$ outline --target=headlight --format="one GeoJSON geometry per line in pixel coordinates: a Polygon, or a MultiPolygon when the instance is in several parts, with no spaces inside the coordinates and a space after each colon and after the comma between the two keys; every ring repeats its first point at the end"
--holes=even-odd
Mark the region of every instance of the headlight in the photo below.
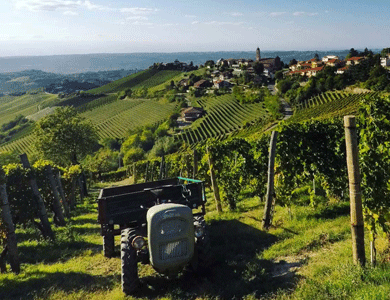
{"type": "Polygon", "coordinates": [[[198,225],[199,226],[195,226],[195,237],[198,238],[202,237],[204,235],[204,231],[205,232],[203,227],[198,225]]]}
{"type": "Polygon", "coordinates": [[[146,241],[145,241],[144,237],[140,236],[138,236],[134,238],[132,244],[133,248],[137,249],[135,250],[139,250],[141,249],[146,245],[146,241]]]}

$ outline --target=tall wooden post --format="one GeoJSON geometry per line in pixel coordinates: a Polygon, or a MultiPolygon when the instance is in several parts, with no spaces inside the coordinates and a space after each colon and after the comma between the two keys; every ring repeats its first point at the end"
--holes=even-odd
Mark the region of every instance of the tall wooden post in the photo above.
{"type": "MultiPolygon", "coordinates": [[[[54,233],[51,228],[51,226],[48,219],[47,213],[42,196],[39,191],[39,189],[34,176],[31,176],[30,180],[30,185],[32,189],[32,191],[35,196],[37,202],[38,208],[38,214],[42,224],[43,232],[42,232],[45,237],[49,237],[54,240],[54,233]]],[[[21,154],[20,157],[23,167],[27,169],[31,169],[31,166],[29,162],[28,158],[26,154],[21,154]]]]}
{"type": "Polygon", "coordinates": [[[137,182],[137,178],[136,167],[136,163],[133,163],[133,183],[136,184],[137,182]]]}
{"type": "Polygon", "coordinates": [[[159,180],[162,180],[165,176],[164,172],[165,164],[165,156],[163,155],[161,159],[160,167],[159,180]]]}
{"type": "Polygon", "coordinates": [[[347,162],[349,183],[350,203],[351,222],[352,240],[353,262],[364,266],[366,261],[365,257],[364,236],[364,225],[361,194],[361,185],[360,187],[361,180],[359,167],[358,148],[356,129],[356,122],[354,116],[345,116],[344,121],[346,145],[347,162]]]}
{"type": "Polygon", "coordinates": [[[216,179],[214,168],[214,164],[212,156],[208,148],[206,148],[207,150],[209,161],[210,174],[213,192],[214,192],[214,196],[216,203],[216,208],[218,213],[223,212],[221,202],[219,188],[216,179]]]}
{"type": "Polygon", "coordinates": [[[193,154],[193,178],[195,179],[197,177],[198,169],[198,154],[196,149],[194,149],[193,154]]]}
{"type": "Polygon", "coordinates": [[[50,186],[53,193],[53,211],[55,215],[53,219],[57,220],[57,225],[61,226],[65,226],[66,224],[65,218],[62,210],[60,197],[57,188],[52,169],[53,168],[49,165],[45,167],[46,175],[49,181],[50,186]]]}
{"type": "Polygon", "coordinates": [[[17,241],[15,231],[15,227],[13,223],[10,206],[8,200],[6,189],[6,184],[0,182],[0,197],[2,208],[2,218],[7,229],[7,247],[9,254],[10,264],[13,272],[17,274],[20,273],[20,264],[17,246],[17,241]]]}
{"type": "Polygon", "coordinates": [[[147,182],[148,178],[149,163],[149,161],[147,161],[146,165],[145,178],[145,182],[147,182]]]}
{"type": "Polygon", "coordinates": [[[269,151],[268,174],[268,179],[266,199],[264,210],[264,213],[262,225],[263,229],[267,230],[270,226],[272,221],[271,218],[271,214],[273,202],[273,198],[275,193],[274,190],[274,171],[275,157],[277,137],[278,133],[277,131],[273,131],[271,137],[269,151]]]}
{"type": "Polygon", "coordinates": [[[57,183],[58,190],[62,200],[62,204],[64,208],[65,216],[69,218],[70,216],[70,211],[68,203],[68,200],[66,199],[64,191],[61,180],[61,175],[59,171],[54,173],[54,176],[57,183]]]}

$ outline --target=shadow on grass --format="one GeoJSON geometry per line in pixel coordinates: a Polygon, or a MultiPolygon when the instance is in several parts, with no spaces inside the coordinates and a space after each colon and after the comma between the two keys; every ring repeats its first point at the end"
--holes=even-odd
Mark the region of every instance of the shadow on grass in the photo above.
{"type": "Polygon", "coordinates": [[[221,299],[240,299],[247,295],[252,295],[256,297],[277,291],[282,288],[291,288],[297,280],[295,273],[286,271],[286,274],[273,276],[274,268],[281,263],[276,264],[268,260],[261,259],[261,252],[277,241],[276,236],[270,234],[247,225],[236,220],[230,221],[215,221],[210,226],[211,245],[214,262],[211,267],[198,274],[187,272],[175,279],[169,280],[158,275],[141,278],[142,286],[137,296],[150,299],[167,296],[177,299],[194,299],[202,296],[221,299]]]}
{"type": "Polygon", "coordinates": [[[22,281],[15,279],[4,279],[0,285],[0,299],[32,299],[36,297],[40,297],[44,298],[54,290],[72,293],[80,290],[93,292],[99,290],[107,290],[113,287],[120,280],[120,276],[116,276],[112,275],[108,276],[94,276],[83,273],[73,272],[69,273],[59,272],[54,273],[38,272],[29,274],[29,278],[22,281]]]}
{"type": "Polygon", "coordinates": [[[350,207],[349,202],[344,202],[330,206],[328,206],[320,210],[320,211],[313,215],[314,218],[321,219],[335,219],[338,217],[342,216],[346,216],[350,214],[350,207]]]}
{"type": "Polygon", "coordinates": [[[58,241],[53,243],[51,242],[44,242],[36,244],[36,243],[29,245],[22,245],[18,246],[18,248],[20,259],[23,263],[35,264],[38,263],[54,263],[59,261],[64,262],[76,256],[81,255],[84,251],[89,250],[93,253],[100,253],[102,250],[102,246],[82,241],[58,241]]]}

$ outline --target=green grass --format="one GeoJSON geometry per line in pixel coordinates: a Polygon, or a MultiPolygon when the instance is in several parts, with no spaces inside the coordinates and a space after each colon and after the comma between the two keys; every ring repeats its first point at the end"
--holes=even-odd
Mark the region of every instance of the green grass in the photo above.
{"type": "MultiPolygon", "coordinates": [[[[245,198],[240,201],[236,212],[228,212],[225,206],[223,214],[217,214],[210,192],[208,198],[206,220],[209,225],[213,255],[216,261],[209,270],[202,274],[182,273],[177,278],[169,279],[158,275],[151,266],[139,264],[139,273],[143,283],[140,291],[133,297],[126,297],[122,294],[120,284],[120,256],[108,259],[103,256],[98,224],[96,223],[97,209],[94,199],[95,195],[80,204],[68,226],[63,228],[55,228],[57,239],[56,243],[35,240],[40,236],[32,229],[18,229],[17,234],[22,265],[22,271],[20,275],[10,273],[0,274],[0,299],[234,299],[387,299],[390,291],[390,266],[386,263],[382,263],[376,268],[361,269],[352,265],[350,230],[347,203],[316,208],[292,206],[290,213],[286,207],[277,206],[272,228],[267,232],[261,229],[262,209],[257,198],[245,198]]],[[[388,241],[382,239],[382,247],[378,247],[382,261],[386,260],[388,241]]],[[[119,240],[116,239],[116,250],[119,251],[119,240]]]]}

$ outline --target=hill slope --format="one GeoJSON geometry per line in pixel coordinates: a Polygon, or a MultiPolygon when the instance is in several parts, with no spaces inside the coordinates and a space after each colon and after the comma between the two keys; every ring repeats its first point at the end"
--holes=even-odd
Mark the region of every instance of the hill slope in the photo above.
{"type": "Polygon", "coordinates": [[[139,88],[144,87],[149,88],[163,83],[169,80],[177,75],[181,73],[181,71],[158,70],[154,69],[147,69],[147,70],[136,73],[110,83],[104,86],[94,89],[88,91],[88,93],[94,94],[107,93],[115,93],[123,90],[127,88],[139,88]]]}

